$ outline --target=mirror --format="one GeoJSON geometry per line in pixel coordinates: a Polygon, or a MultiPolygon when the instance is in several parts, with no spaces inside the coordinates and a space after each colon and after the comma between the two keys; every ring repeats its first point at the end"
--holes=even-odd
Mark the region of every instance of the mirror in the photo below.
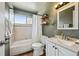
{"type": "Polygon", "coordinates": [[[63,8],[60,8],[60,10],[58,10],[57,18],[58,16],[57,20],[58,18],[58,28],[63,29],[74,29],[78,28],[78,17],[77,19],[78,15],[78,9],[77,11],[78,7],[75,5],[70,6],[72,5],[68,6],[70,5],[67,6],[63,8]]]}
{"type": "Polygon", "coordinates": [[[74,17],[73,19],[74,12],[74,8],[76,8],[74,6],[69,8],[65,10],[63,10],[63,11],[59,13],[59,17],[60,21],[59,20],[60,28],[64,28],[73,27],[73,21],[74,17]]]}

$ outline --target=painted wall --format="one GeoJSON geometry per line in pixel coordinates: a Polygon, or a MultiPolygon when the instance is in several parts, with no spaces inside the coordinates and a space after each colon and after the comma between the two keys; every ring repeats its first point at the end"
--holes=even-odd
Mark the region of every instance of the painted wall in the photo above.
{"type": "MultiPolygon", "coordinates": [[[[5,3],[5,18],[4,16],[5,20],[5,32],[6,36],[9,35],[10,35],[10,29],[9,24],[10,26],[9,21],[10,23],[9,18],[9,5],[8,7],[7,3],[5,3]]],[[[10,55],[10,50],[9,52],[10,48],[10,43],[7,43],[5,46],[5,55],[8,56],[10,55]]],[[[10,37],[9,36],[9,38],[10,38],[10,37]]]]}
{"type": "Polygon", "coordinates": [[[52,1],[49,5],[49,8],[47,13],[49,14],[49,18],[50,22],[54,25],[43,25],[42,29],[43,31],[43,35],[45,35],[49,37],[51,37],[55,35],[56,34],[61,34],[61,31],[65,34],[65,35],[69,36],[73,36],[74,37],[79,38],[79,30],[63,30],[60,31],[56,29],[58,28],[55,26],[57,26],[57,22],[55,21],[57,21],[57,17],[56,10],[54,7],[58,2],[53,3],[52,1]]]}
{"type": "MultiPolygon", "coordinates": [[[[32,25],[30,24],[15,24],[14,27],[14,33],[13,31],[14,35],[14,41],[23,40],[32,39],[32,25]]],[[[32,14],[24,11],[18,10],[15,9],[14,12],[15,15],[18,14],[24,15],[30,17],[32,17],[32,14]]]]}
{"type": "Polygon", "coordinates": [[[22,23],[20,27],[20,25],[15,25],[15,30],[14,32],[15,36],[15,40],[14,38],[15,41],[22,40],[32,39],[32,25],[22,25],[22,23]]]}
{"type": "MultiPolygon", "coordinates": [[[[4,18],[5,11],[5,3],[4,2],[0,2],[0,41],[4,41],[5,39],[4,35],[5,33],[5,16],[4,18]]],[[[3,46],[0,46],[0,56],[4,56],[5,54],[5,45],[1,45],[3,46]]]]}
{"type": "Polygon", "coordinates": [[[55,24],[53,25],[43,25],[42,28],[43,33],[42,34],[47,36],[50,37],[54,36],[57,30],[57,29],[56,25],[57,26],[56,22],[57,20],[56,11],[54,7],[55,3],[56,5],[57,3],[50,2],[49,5],[47,13],[48,13],[50,23],[54,24],[53,23],[55,24]]]}
{"type": "Polygon", "coordinates": [[[22,10],[16,9],[14,9],[14,13],[17,14],[25,15],[30,16],[32,17],[32,13],[26,12],[22,10]]]}

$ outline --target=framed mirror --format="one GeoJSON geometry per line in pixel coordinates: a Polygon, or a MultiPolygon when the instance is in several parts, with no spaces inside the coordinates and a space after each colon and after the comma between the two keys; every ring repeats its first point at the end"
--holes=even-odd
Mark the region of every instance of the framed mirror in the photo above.
{"type": "Polygon", "coordinates": [[[57,10],[57,29],[78,29],[78,3],[74,2],[75,3],[69,3],[66,5],[62,7],[57,10]]]}

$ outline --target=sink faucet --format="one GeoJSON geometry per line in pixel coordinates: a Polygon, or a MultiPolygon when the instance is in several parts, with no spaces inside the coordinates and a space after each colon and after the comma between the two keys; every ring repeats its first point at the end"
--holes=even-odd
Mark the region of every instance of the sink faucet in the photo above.
{"type": "Polygon", "coordinates": [[[64,33],[63,32],[61,34],[63,40],[64,36],[64,33]]]}
{"type": "Polygon", "coordinates": [[[65,36],[63,32],[61,33],[62,39],[66,40],[67,39],[66,34],[65,36]]]}

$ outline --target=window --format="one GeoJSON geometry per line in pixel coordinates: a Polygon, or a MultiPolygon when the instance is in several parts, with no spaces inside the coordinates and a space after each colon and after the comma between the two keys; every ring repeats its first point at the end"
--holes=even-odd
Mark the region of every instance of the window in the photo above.
{"type": "Polygon", "coordinates": [[[27,17],[27,21],[26,19],[27,23],[28,24],[32,24],[32,18],[31,17],[27,17]]]}
{"type": "Polygon", "coordinates": [[[26,16],[22,15],[15,15],[15,23],[20,24],[26,24],[26,16]]]}
{"type": "Polygon", "coordinates": [[[32,17],[28,17],[25,15],[20,15],[16,14],[15,17],[15,23],[18,24],[32,24],[32,17]]]}

